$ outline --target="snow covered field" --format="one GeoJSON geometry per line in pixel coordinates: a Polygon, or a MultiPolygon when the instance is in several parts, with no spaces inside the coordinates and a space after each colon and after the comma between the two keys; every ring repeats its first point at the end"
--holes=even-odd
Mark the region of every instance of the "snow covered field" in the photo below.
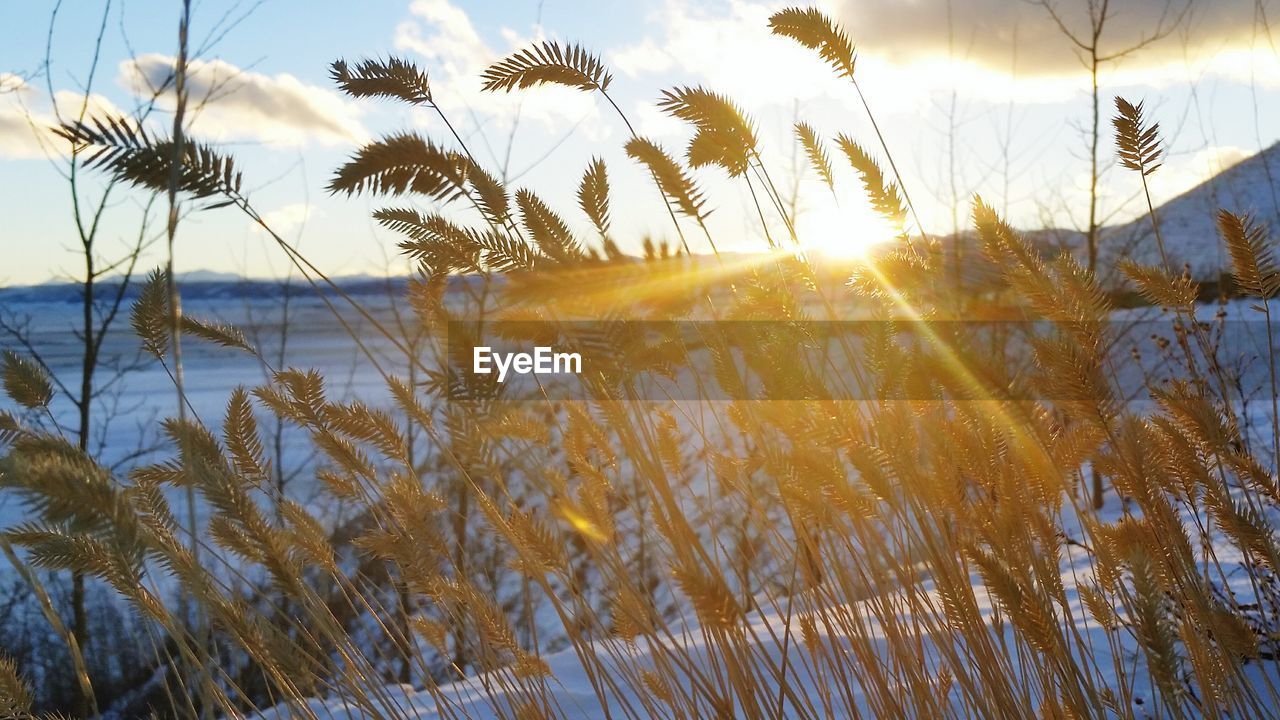
{"type": "MultiPolygon", "coordinates": [[[[833,718],[876,718],[885,710],[870,702],[866,676],[840,678],[854,687],[853,694],[837,694],[829,652],[841,655],[855,666],[868,658],[854,655],[849,642],[822,629],[830,625],[817,618],[857,617],[880,650],[875,661],[891,665],[894,634],[876,619],[881,596],[848,605],[792,615],[789,623],[782,608],[749,614],[745,631],[763,695],[781,697],[777,668],[787,668],[785,685],[833,718]],[[814,641],[822,644],[824,660],[817,658],[809,649],[814,641]],[[818,634],[800,643],[807,625],[818,634]]],[[[566,717],[599,720],[627,716],[626,709],[644,708],[656,700],[650,688],[628,680],[654,671],[673,652],[691,661],[682,681],[711,678],[728,683],[721,661],[714,660],[707,635],[695,624],[688,624],[665,644],[641,640],[631,646],[612,639],[591,646],[605,667],[615,667],[619,688],[608,693],[609,703],[601,704],[576,649],[567,649],[544,656],[548,671],[542,687],[548,704],[566,717]]],[[[1065,628],[1078,639],[1081,664],[1095,674],[1092,681],[1130,699],[1125,711],[1104,713],[1104,717],[1158,718],[1166,716],[1155,704],[1152,679],[1133,633],[1123,634],[1119,643],[1092,619],[1076,588],[1093,580],[1092,562],[1084,550],[1069,546],[1064,549],[1060,576],[1068,602],[1062,613],[1065,628]]],[[[480,675],[425,691],[402,685],[387,686],[384,701],[408,718],[460,718],[492,720],[517,716],[518,699],[510,696],[501,678],[480,675]]],[[[1016,639],[1013,625],[996,606],[977,573],[969,578],[985,631],[1014,658],[1014,666],[1041,661],[1035,653],[1024,653],[1016,639]]],[[[941,677],[945,672],[944,652],[964,652],[963,648],[942,648],[956,639],[946,632],[914,637],[924,677],[941,677]]],[[[1207,574],[1223,572],[1230,580],[1225,587],[1245,604],[1256,597],[1238,554],[1225,546],[1218,549],[1218,567],[1200,567],[1207,574]]],[[[371,720],[378,715],[340,698],[317,698],[309,702],[308,711],[332,720],[371,720]]],[[[1259,687],[1280,682],[1280,667],[1273,662],[1250,663],[1244,670],[1249,682],[1259,687]]],[[[963,689],[951,684],[940,704],[958,717],[966,717],[963,689]]],[[[941,608],[945,601],[929,577],[921,580],[924,607],[941,608]]],[[[1123,503],[1113,497],[1095,517],[1103,522],[1115,522],[1126,514],[1123,503]]],[[[1062,522],[1068,538],[1081,538],[1078,516],[1069,507],[1062,522]]],[[[281,706],[262,713],[263,720],[280,720],[298,715],[298,707],[281,706]]],[[[1009,685],[1031,688],[1030,678],[1007,677],[1009,685]]],[[[904,624],[912,622],[909,609],[897,615],[904,624]]],[[[758,604],[766,608],[777,601],[759,597],[758,604]]],[[[781,717],[795,715],[784,707],[781,717]]]]}
{"type": "MultiPolygon", "coordinates": [[[[321,300],[309,291],[298,291],[289,308],[290,323],[282,364],[279,360],[281,307],[279,298],[238,299],[224,297],[187,301],[183,312],[202,320],[220,320],[237,326],[272,365],[319,370],[326,378],[331,399],[361,398],[379,405],[387,399],[385,385],[321,300]]],[[[159,420],[177,415],[177,395],[170,369],[143,353],[125,315],[108,337],[102,349],[103,365],[97,377],[103,393],[94,408],[95,433],[90,446],[102,463],[123,472],[136,465],[172,455],[172,449],[160,435],[159,420]],[[131,366],[126,373],[116,376],[116,366],[131,366]]],[[[190,411],[209,428],[220,429],[230,394],[238,385],[250,389],[269,380],[270,368],[240,350],[219,347],[189,336],[183,342],[184,383],[190,411]]],[[[60,381],[78,390],[82,346],[73,333],[79,306],[65,301],[8,302],[0,311],[25,322],[30,330],[30,341],[60,381]]],[[[367,328],[367,322],[352,310],[343,315],[385,365],[400,372],[406,364],[389,344],[367,328]]],[[[297,469],[310,455],[305,437],[285,430],[283,450],[297,469]]],[[[76,410],[61,392],[53,404],[54,415],[69,435],[76,429],[76,410]]],[[[361,299],[381,321],[390,321],[390,303],[385,296],[369,295],[361,299]]],[[[0,524],[8,524],[22,516],[10,497],[0,497],[0,524]]],[[[0,338],[0,348],[24,352],[11,338],[0,338]]],[[[0,399],[0,406],[10,410],[7,399],[0,399]]]]}
{"type": "MultiPolygon", "coordinates": [[[[360,398],[374,405],[386,406],[388,397],[381,380],[319,300],[306,295],[294,302],[284,366],[317,369],[328,379],[330,398],[360,398]]],[[[113,416],[107,433],[99,438],[103,461],[125,472],[131,465],[157,457],[155,450],[133,458],[142,436],[148,445],[157,439],[157,419],[174,414],[175,399],[171,378],[160,364],[150,363],[120,378],[98,412],[113,416]]],[[[1265,397],[1266,327],[1247,302],[1235,301],[1223,308],[1202,305],[1200,320],[1217,324],[1224,357],[1240,360],[1240,406],[1250,438],[1267,447],[1271,419],[1265,397]]],[[[1126,689],[1134,716],[1147,717],[1152,691],[1132,637],[1115,648],[1085,610],[1075,587],[1092,572],[1087,556],[1079,548],[1065,548],[1060,573],[1069,602],[1063,616],[1090,650],[1086,664],[1096,669],[1099,683],[1118,683],[1115,667],[1125,667],[1136,684],[1126,689]]],[[[239,384],[252,386],[265,380],[268,370],[252,357],[192,339],[184,345],[188,397],[195,414],[210,427],[219,427],[229,393],[239,384]]],[[[747,635],[754,638],[751,657],[763,667],[786,664],[791,691],[805,693],[818,708],[830,702],[828,674],[836,670],[815,662],[803,643],[779,641],[801,635],[803,618],[767,611],[750,615],[747,635]]],[[[1140,405],[1147,400],[1143,382],[1157,383],[1168,370],[1159,348],[1161,331],[1167,334],[1168,318],[1155,309],[1120,310],[1112,317],[1118,339],[1113,352],[1119,361],[1138,353],[1139,365],[1128,364],[1115,380],[1129,400],[1140,405]]],[[[623,683],[607,708],[601,706],[581,660],[572,648],[544,656],[549,672],[545,687],[549,702],[569,717],[600,718],[624,716],[624,706],[644,706],[646,689],[623,683]]],[[[503,693],[483,677],[475,677],[430,691],[391,686],[385,690],[392,703],[403,707],[405,717],[509,717],[503,693]]],[[[78,367],[78,347],[69,332],[74,307],[65,303],[13,303],[4,310],[31,318],[32,341],[55,372],[72,382],[78,367]]],[[[189,314],[231,322],[244,329],[259,325],[261,351],[272,357],[279,337],[278,306],[261,301],[242,303],[220,299],[188,303],[189,314]]],[[[987,631],[1002,645],[1014,649],[1012,626],[999,615],[977,575],[971,579],[987,631]]],[[[692,623],[675,639],[684,655],[695,658],[697,673],[714,675],[722,670],[707,658],[706,638],[692,623]]],[[[1239,566],[1239,556],[1224,546],[1217,554],[1232,591],[1245,603],[1253,592],[1239,566]]],[[[663,650],[643,642],[624,650],[629,675],[652,668],[663,650]]],[[[363,718],[374,716],[339,699],[317,698],[311,707],[320,717],[363,718]]],[[[920,637],[921,661],[930,673],[940,667],[940,643],[950,642],[945,635],[920,637]]],[[[125,325],[107,342],[106,356],[135,358],[138,349],[125,325]]],[[[869,598],[851,606],[820,611],[868,618],[871,635],[890,641],[875,624],[869,598]]],[[[299,469],[308,463],[307,438],[285,433],[283,451],[299,469]]],[[[367,332],[373,350],[393,369],[404,368],[393,347],[367,332]]],[[[0,527],[23,519],[23,509],[0,495],[0,527]]],[[[1280,673],[1272,662],[1248,666],[1258,682],[1280,683],[1280,673]]],[[[1125,515],[1124,504],[1111,494],[1100,518],[1109,522],[1125,515]]],[[[860,693],[851,702],[861,716],[874,717],[876,711],[860,693]]],[[[931,580],[923,578],[920,586],[935,607],[943,604],[931,580]]],[[[367,303],[379,318],[390,319],[390,305],[384,300],[367,303]]],[[[1069,510],[1061,523],[1069,536],[1080,529],[1074,512],[1069,510]]],[[[72,409],[63,401],[54,408],[61,423],[72,423],[72,409]]],[[[306,502],[305,472],[289,493],[306,502]]],[[[820,632],[819,642],[839,649],[844,640],[820,632]]],[[[276,708],[265,717],[290,717],[297,708],[276,708]]],[[[950,702],[961,703],[960,688],[951,688],[950,702]]],[[[360,328],[360,319],[352,315],[349,322],[360,328]]],[[[835,717],[857,716],[833,711],[835,717]]]]}

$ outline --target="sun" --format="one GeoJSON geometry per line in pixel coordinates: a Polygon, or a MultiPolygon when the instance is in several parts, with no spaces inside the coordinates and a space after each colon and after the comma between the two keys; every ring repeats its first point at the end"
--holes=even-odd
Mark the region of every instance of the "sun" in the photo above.
{"type": "Polygon", "coordinates": [[[868,208],[855,203],[839,204],[829,195],[822,199],[814,198],[805,209],[800,212],[796,224],[796,232],[802,246],[813,253],[835,259],[864,259],[870,256],[876,248],[892,242],[898,234],[892,226],[868,208]]]}

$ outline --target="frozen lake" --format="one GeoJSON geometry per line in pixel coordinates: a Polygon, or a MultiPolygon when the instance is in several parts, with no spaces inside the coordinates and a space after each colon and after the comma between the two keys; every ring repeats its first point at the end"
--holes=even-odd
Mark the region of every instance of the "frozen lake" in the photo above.
{"type": "MultiPolygon", "coordinates": [[[[315,369],[325,376],[330,399],[360,398],[379,405],[387,399],[384,382],[319,297],[309,289],[298,289],[289,302],[287,338],[282,332],[285,308],[281,297],[221,297],[184,300],[184,312],[199,319],[231,323],[242,331],[267,363],[241,350],[221,347],[196,337],[184,336],[182,345],[185,389],[190,411],[216,433],[221,428],[228,399],[236,386],[252,388],[269,380],[269,364],[277,368],[315,369]]],[[[139,463],[168,457],[173,453],[161,436],[160,420],[177,415],[177,392],[168,367],[144,352],[130,325],[126,307],[101,346],[102,365],[97,374],[98,395],[94,403],[90,451],[122,476],[139,463]]],[[[63,300],[4,300],[0,295],[0,316],[9,325],[23,327],[27,339],[60,382],[78,392],[84,347],[76,334],[79,304],[63,300]]],[[[359,314],[349,309],[342,315],[384,367],[401,374],[407,366],[406,359],[359,314]]],[[[296,473],[310,456],[307,437],[288,428],[281,435],[283,456],[290,459],[287,472],[296,473]]],[[[58,392],[51,409],[63,432],[73,438],[79,423],[76,407],[64,393],[58,392]]],[[[359,300],[381,322],[395,325],[396,309],[385,295],[367,294],[359,300]]],[[[0,492],[0,522],[19,514],[10,495],[0,492]]],[[[11,335],[0,337],[0,349],[27,352],[11,335]]],[[[264,433],[276,430],[266,413],[258,413],[264,433]]],[[[0,396],[0,409],[18,410],[8,399],[0,396]]],[[[49,425],[47,417],[27,419],[49,425]]]]}
{"type": "MultiPolygon", "coordinates": [[[[228,399],[237,385],[252,388],[268,381],[272,367],[317,370],[325,379],[329,400],[358,399],[384,408],[390,400],[383,379],[322,299],[310,289],[296,286],[287,306],[288,336],[284,335],[286,307],[280,295],[219,285],[216,291],[195,291],[184,302],[184,310],[193,317],[230,323],[242,331],[264,358],[188,336],[183,343],[186,392],[191,411],[211,430],[220,431],[228,399]]],[[[90,451],[122,478],[136,464],[172,456],[161,435],[159,421],[177,413],[177,394],[168,368],[144,353],[129,323],[127,307],[103,344],[90,451]]],[[[1231,371],[1239,373],[1239,399],[1251,435],[1260,439],[1269,423],[1269,387],[1266,375],[1267,333],[1262,317],[1241,300],[1224,306],[1201,306],[1200,312],[1231,371]]],[[[26,329],[27,339],[63,384],[78,390],[82,347],[75,333],[79,307],[73,296],[47,297],[54,293],[0,290],[0,320],[26,329]]],[[[1110,377],[1120,400],[1141,403],[1149,396],[1145,388],[1176,369],[1160,346],[1172,338],[1169,315],[1151,308],[1115,312],[1109,332],[1114,339],[1110,377]]],[[[707,323],[677,323],[700,369],[680,368],[670,377],[653,374],[637,383],[642,399],[688,403],[717,398],[711,365],[696,345],[707,323]]],[[[399,284],[380,291],[366,289],[356,297],[368,313],[399,337],[414,331],[416,320],[399,284]]],[[[335,299],[345,321],[386,371],[404,377],[409,366],[406,357],[359,313],[335,299]]],[[[286,473],[304,478],[314,455],[307,434],[286,427],[280,434],[280,452],[286,473]]],[[[846,354],[811,349],[812,366],[837,386],[853,374],[846,354]]],[[[76,409],[64,393],[58,394],[51,410],[65,433],[73,435],[77,422],[76,409]]],[[[14,500],[0,493],[0,521],[15,518],[14,500]]],[[[567,389],[559,398],[583,397],[582,386],[572,379],[561,379],[567,389]]],[[[0,348],[26,352],[12,336],[0,336],[0,348]]],[[[289,487],[296,500],[307,501],[306,480],[289,487]]],[[[266,436],[277,428],[265,411],[258,414],[266,436]]],[[[990,323],[961,323],[959,329],[984,331],[990,323]]],[[[838,327],[851,334],[864,331],[853,324],[838,327]]],[[[594,356],[584,352],[584,363],[589,371],[594,356]]],[[[1012,331],[1024,331],[1033,326],[1014,323],[1012,331]]],[[[11,402],[0,397],[0,407],[13,410],[11,402]]],[[[269,451],[275,451],[272,437],[266,438],[269,451]]]]}

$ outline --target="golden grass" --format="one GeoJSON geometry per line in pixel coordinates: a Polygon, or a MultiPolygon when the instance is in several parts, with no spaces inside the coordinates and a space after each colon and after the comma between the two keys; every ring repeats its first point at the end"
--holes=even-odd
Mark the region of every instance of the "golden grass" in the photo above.
{"type": "MultiPolygon", "coordinates": [[[[1241,434],[1219,360],[1199,328],[1181,334],[1185,366],[1150,392],[1157,408],[1141,415],[1120,400],[1106,353],[1110,301],[1094,277],[1071,257],[1046,259],[980,200],[973,207],[979,246],[1008,285],[999,300],[1045,323],[1033,337],[991,336],[981,348],[944,331],[908,335],[894,322],[949,317],[967,299],[949,296],[933,238],[915,223],[903,179],[845,135],[836,142],[875,208],[904,232],[901,245],[845,288],[824,288],[798,245],[739,267],[622,260],[611,247],[610,186],[603,162],[589,166],[576,195],[599,238],[583,240],[532,190],[509,191],[466,152],[405,134],[370,143],[336,173],[333,191],[470,205],[474,226],[406,206],[376,211],[422,270],[410,293],[413,318],[428,339],[418,352],[387,328],[415,381],[367,358],[386,381],[396,411],[330,399],[318,373],[279,367],[268,384],[232,393],[221,429],[170,420],[165,426],[176,456],[118,478],[54,434],[0,415],[0,484],[29,503],[34,519],[2,535],[36,567],[80,571],[112,586],[154,629],[176,716],[212,712],[234,717],[281,702],[312,718],[308,696],[337,697],[371,717],[414,717],[385,686],[403,678],[424,689],[444,717],[467,716],[443,683],[482,672],[477,688],[503,717],[575,717],[576,708],[562,706],[542,656],[558,646],[575,653],[597,698],[618,717],[1133,717],[1136,682],[1153,689],[1143,700],[1169,717],[1270,717],[1280,704],[1272,664],[1280,594],[1272,576],[1280,556],[1270,519],[1280,500],[1273,464],[1241,434]],[[710,325],[695,349],[681,340],[661,349],[677,364],[712,366],[695,381],[731,399],[713,403],[646,402],[634,373],[582,377],[587,400],[508,403],[492,384],[451,402],[450,389],[478,381],[447,374],[445,340],[451,320],[476,327],[507,317],[537,317],[550,328],[587,314],[668,320],[695,314],[715,319],[775,321],[757,333],[710,325]],[[315,485],[354,519],[340,529],[274,491],[257,418],[265,414],[307,433],[320,456],[315,485]],[[802,362],[793,321],[836,318],[829,292],[853,293],[882,322],[864,336],[833,344],[845,372],[802,362]],[[193,487],[210,511],[197,559],[162,487],[193,487]],[[1097,469],[1126,509],[1109,522],[1082,501],[1085,468],[1097,469]],[[466,310],[445,302],[445,277],[455,271],[510,279],[474,289],[466,310]],[[1256,604],[1227,594],[1227,550],[1254,589],[1256,604]],[[198,619],[170,604],[169,583],[191,602],[198,619]],[[823,400],[856,388],[863,402],[823,400]]],[[[719,168],[751,188],[759,214],[795,224],[768,173],[751,120],[729,99],[698,87],[666,93],[665,108],[697,131],[685,163],[719,168]]],[[[484,77],[495,91],[556,82],[606,96],[611,76],[591,53],[549,42],[496,64],[484,77]]],[[[168,177],[163,142],[113,123],[67,128],[67,136],[113,148],[96,164],[143,187],[168,177]]],[[[678,236],[691,220],[714,248],[704,197],[678,159],[636,136],[626,150],[652,174],[678,236]]],[[[399,60],[335,66],[335,79],[352,95],[431,105],[425,74],[399,60]]],[[[814,11],[789,10],[774,16],[774,31],[801,42],[855,83],[853,47],[841,29],[814,11]]],[[[1223,229],[1242,284],[1264,302],[1274,295],[1275,273],[1265,243],[1247,222],[1224,214],[1223,229]]],[[[54,392],[38,365],[6,354],[3,384],[12,400],[35,413],[46,411],[54,392]]],[[[1144,294],[1192,319],[1195,283],[1160,268],[1126,267],[1144,294]]],[[[256,218],[220,157],[186,154],[188,193],[222,193],[256,218]]],[[[1117,125],[1126,166],[1149,176],[1157,135],[1126,102],[1117,125]]],[[[155,355],[166,356],[166,303],[149,290],[135,308],[134,326],[155,355]]],[[[822,183],[848,193],[813,127],[798,124],[799,138],[822,183]]],[[[32,709],[16,669],[0,661],[0,710],[22,718],[32,709]]],[[[254,353],[234,329],[195,323],[183,332],[254,353]]]]}

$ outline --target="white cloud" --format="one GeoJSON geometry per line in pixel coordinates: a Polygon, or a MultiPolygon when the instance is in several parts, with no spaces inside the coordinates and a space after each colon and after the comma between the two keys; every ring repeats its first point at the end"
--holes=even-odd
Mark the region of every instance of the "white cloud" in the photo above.
{"type": "Polygon", "coordinates": [[[786,39],[775,36],[769,30],[768,19],[774,10],[772,6],[732,0],[720,11],[710,11],[668,0],[660,14],[663,36],[656,40],[650,37],[611,53],[611,57],[621,61],[617,70],[635,76],[665,73],[672,65],[645,57],[670,58],[683,69],[696,75],[712,89],[728,95],[749,108],[774,103],[790,103],[793,98],[804,99],[833,93],[848,86],[823,70],[811,52],[786,39]]]}
{"type": "MultiPolygon", "coordinates": [[[[829,12],[845,26],[862,50],[902,63],[937,55],[965,58],[994,70],[1007,71],[1016,58],[1021,74],[1057,76],[1080,71],[1081,64],[1069,41],[1064,37],[1050,14],[1036,3],[983,0],[832,0],[829,12]]],[[[1187,61],[1199,62],[1225,49],[1250,43],[1256,32],[1254,0],[1213,0],[1212,4],[1185,0],[1128,0],[1111,4],[1099,44],[1103,56],[1128,48],[1153,35],[1162,24],[1166,31],[1181,16],[1187,40],[1176,32],[1128,57],[1124,62],[1134,68],[1158,68],[1187,61]]],[[[1085,4],[1074,0],[1049,0],[1069,29],[1084,38],[1090,25],[1085,4]]]]}
{"type": "MultiPolygon", "coordinates": [[[[887,113],[924,109],[938,93],[956,90],[967,99],[1003,104],[1011,100],[1022,104],[1066,102],[1089,90],[1089,81],[1078,58],[1043,9],[1008,0],[952,0],[953,27],[948,28],[947,0],[833,0],[827,10],[848,30],[858,49],[859,81],[878,109],[887,113]]],[[[676,65],[716,90],[729,94],[749,108],[829,97],[849,106],[850,87],[833,76],[814,53],[769,32],[768,18],[787,3],[734,0],[705,7],[669,0],[653,16],[659,32],[608,54],[618,72],[635,77],[665,75],[676,65]]],[[[1107,87],[1166,87],[1211,76],[1280,87],[1280,56],[1261,39],[1254,45],[1252,2],[1226,0],[1212,12],[1189,15],[1187,43],[1177,33],[1126,59],[1103,67],[1102,80],[1107,87]]],[[[1151,32],[1166,4],[1164,0],[1135,0],[1113,13],[1103,47],[1106,52],[1151,32]]]]}
{"type": "Polygon", "coordinates": [[[0,72],[0,158],[21,159],[45,157],[40,143],[43,120],[34,115],[27,106],[32,94],[30,87],[22,77],[12,73],[0,72]]]}
{"type": "MultiPolygon", "coordinates": [[[[1156,208],[1199,186],[1240,162],[1252,157],[1256,152],[1233,145],[1217,145],[1167,155],[1158,171],[1149,180],[1149,189],[1156,208]]],[[[1099,181],[1098,192],[1104,214],[1108,216],[1108,224],[1117,225],[1144,216],[1148,211],[1144,197],[1141,179],[1137,174],[1112,165],[1099,181]]],[[[1089,175],[1086,169],[1072,175],[1067,182],[1059,186],[1060,198],[1066,205],[1079,211],[1087,208],[1089,193],[1089,175]]],[[[1084,224],[1084,219],[1077,217],[1076,227],[1084,224]]]]}
{"type": "MultiPolygon", "coordinates": [[[[297,146],[314,141],[326,145],[359,143],[369,136],[359,121],[359,109],[355,104],[344,100],[334,91],[304,83],[290,74],[267,75],[242,69],[223,60],[197,61],[189,65],[187,84],[191,101],[192,131],[210,140],[256,140],[272,145],[297,146]]],[[[147,98],[171,76],[174,58],[158,54],[148,54],[120,63],[119,83],[140,98],[147,98]]],[[[171,104],[172,90],[163,98],[171,104]]]]}
{"type": "MultiPolygon", "coordinates": [[[[209,141],[254,140],[273,145],[299,145],[311,142],[348,145],[364,141],[368,136],[359,120],[356,105],[345,101],[335,92],[307,84],[288,74],[272,76],[246,71],[223,61],[193,61],[189,68],[188,84],[192,104],[191,125],[193,132],[209,141]]],[[[49,130],[61,119],[128,115],[105,97],[97,94],[88,96],[69,90],[57,90],[51,101],[13,73],[0,73],[0,157],[15,159],[41,158],[66,151],[65,142],[49,130]]],[[[140,100],[150,98],[171,74],[173,59],[164,55],[150,54],[120,63],[118,82],[140,100]]],[[[172,93],[161,97],[162,104],[172,105],[172,93]]]]}
{"type": "MultiPolygon", "coordinates": [[[[415,0],[410,7],[412,18],[401,23],[396,30],[395,47],[423,56],[430,74],[434,100],[455,123],[471,120],[481,124],[491,121],[508,128],[517,116],[540,123],[550,129],[562,129],[585,118],[591,119],[598,115],[597,99],[589,94],[568,87],[546,86],[514,91],[493,93],[482,91],[481,75],[488,66],[510,53],[543,39],[539,33],[526,37],[511,29],[503,29],[500,34],[507,47],[500,49],[491,48],[480,35],[465,12],[448,0],[415,0]]],[[[601,123],[587,122],[582,125],[587,132],[600,131],[601,123]]]]}
{"type": "Polygon", "coordinates": [[[1213,146],[1197,152],[1193,157],[1193,162],[1201,171],[1203,180],[1222,172],[1252,156],[1255,152],[1234,146],[1213,146]]]}
{"type": "Polygon", "coordinates": [[[651,38],[646,38],[638,43],[615,50],[609,54],[609,66],[626,75],[633,76],[666,72],[675,65],[675,59],[664,47],[659,45],[651,38]]]}
{"type": "Polygon", "coordinates": [[[6,72],[0,72],[0,95],[8,93],[28,91],[29,86],[26,80],[21,76],[14,73],[6,72]]]}
{"type": "Polygon", "coordinates": [[[24,108],[16,104],[0,104],[0,157],[10,159],[24,159],[44,157],[40,142],[39,130],[32,125],[32,119],[24,108]]]}
{"type": "MultiPolygon", "coordinates": [[[[770,107],[789,109],[793,101],[830,100],[851,111],[859,108],[849,81],[837,77],[814,53],[791,40],[771,34],[768,19],[782,4],[734,0],[710,10],[668,0],[656,18],[660,26],[659,34],[619,49],[608,55],[618,71],[629,76],[670,81],[668,74],[674,64],[712,90],[726,94],[754,113],[770,107]]],[[[916,111],[927,106],[936,93],[958,87],[967,89],[973,97],[1002,102],[1014,96],[1021,102],[1060,101],[1087,87],[1087,78],[1065,75],[1059,79],[1033,78],[1014,79],[1001,72],[974,62],[950,62],[940,56],[920,56],[898,61],[866,51],[858,57],[860,83],[879,111],[887,113],[916,111]]],[[[655,123],[655,112],[642,112],[640,123],[667,130],[669,125],[655,123]]]]}
{"type": "Polygon", "coordinates": [[[75,120],[81,117],[88,118],[126,115],[126,113],[104,96],[97,94],[92,94],[87,97],[80,93],[67,90],[55,91],[54,100],[58,116],[67,121],[75,120]]]}
{"type": "MultiPolygon", "coordinates": [[[[300,229],[311,219],[320,214],[307,203],[291,203],[263,214],[263,220],[265,224],[278,234],[282,236],[300,229]]],[[[252,227],[261,233],[261,227],[254,223],[252,227]]]]}
{"type": "Polygon", "coordinates": [[[1252,156],[1255,152],[1234,146],[1209,146],[1193,153],[1168,158],[1159,171],[1160,182],[1156,191],[1158,202],[1163,202],[1179,195],[1203,183],[1240,162],[1252,156]]]}
{"type": "Polygon", "coordinates": [[[13,75],[0,74],[0,87],[16,78],[21,84],[14,83],[12,92],[0,93],[0,157],[11,159],[30,159],[45,158],[68,151],[67,142],[54,134],[53,129],[58,123],[59,116],[68,121],[80,117],[83,108],[85,117],[122,114],[109,99],[97,94],[85,95],[71,91],[56,91],[52,105],[37,94],[33,88],[13,75]]]}
{"type": "MultiPolygon", "coordinates": [[[[688,126],[684,122],[661,111],[655,103],[650,101],[636,102],[629,114],[633,121],[639,134],[650,139],[669,138],[687,138],[689,134],[688,126]]],[[[668,150],[676,149],[669,146],[668,150]]]]}

